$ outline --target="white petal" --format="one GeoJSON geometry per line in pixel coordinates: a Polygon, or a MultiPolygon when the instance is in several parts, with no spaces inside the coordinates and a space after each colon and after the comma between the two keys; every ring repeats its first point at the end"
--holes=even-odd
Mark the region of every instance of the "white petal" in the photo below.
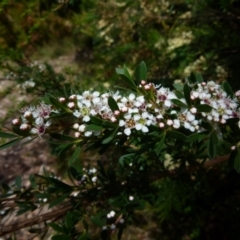
{"type": "Polygon", "coordinates": [[[170,107],[171,105],[171,101],[170,100],[166,100],[164,103],[164,104],[166,107],[170,107]]]}
{"type": "Polygon", "coordinates": [[[135,121],[139,120],[141,117],[139,114],[135,114],[133,118],[134,118],[135,121]]]}
{"type": "Polygon", "coordinates": [[[135,126],[136,130],[141,130],[143,127],[143,125],[139,123],[138,122],[135,126]]]}
{"type": "Polygon", "coordinates": [[[119,126],[121,127],[125,125],[125,121],[121,120],[119,122],[119,126]]]}
{"type": "Polygon", "coordinates": [[[129,96],[129,100],[132,101],[135,99],[135,96],[132,92],[129,96]]]}
{"type": "Polygon", "coordinates": [[[126,128],[124,131],[124,132],[128,137],[131,133],[131,129],[130,128],[126,128]]]}
{"type": "Polygon", "coordinates": [[[148,132],[149,131],[147,127],[145,126],[142,127],[142,132],[148,132]]]}
{"type": "Polygon", "coordinates": [[[44,124],[44,119],[42,118],[36,118],[35,121],[36,125],[39,125],[37,126],[42,125],[44,124]]]}
{"type": "Polygon", "coordinates": [[[90,117],[88,116],[84,116],[83,119],[84,122],[86,122],[90,121],[90,117]]]}
{"type": "Polygon", "coordinates": [[[77,111],[74,111],[73,115],[78,118],[80,117],[80,112],[76,110],[77,111]]]}

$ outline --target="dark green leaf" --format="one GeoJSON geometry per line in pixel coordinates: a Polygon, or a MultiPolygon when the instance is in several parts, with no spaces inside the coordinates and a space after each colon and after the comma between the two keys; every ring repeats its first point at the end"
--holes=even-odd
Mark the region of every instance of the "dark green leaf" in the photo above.
{"type": "Polygon", "coordinates": [[[65,225],[67,229],[71,230],[74,226],[73,225],[72,216],[70,212],[68,211],[65,217],[65,225]]]}
{"type": "Polygon", "coordinates": [[[195,73],[195,78],[197,83],[199,83],[203,82],[203,78],[201,74],[199,73],[195,73]]]}
{"type": "Polygon", "coordinates": [[[72,141],[70,140],[74,140],[76,139],[67,135],[56,133],[51,133],[49,134],[52,138],[60,140],[67,140],[72,141]]]}
{"type": "Polygon", "coordinates": [[[122,235],[123,231],[123,228],[120,228],[118,232],[118,236],[117,234],[118,240],[121,240],[122,235]]]}
{"type": "Polygon", "coordinates": [[[103,140],[102,143],[103,144],[107,144],[113,140],[119,128],[118,126],[117,128],[112,131],[108,136],[108,137],[103,140]]]}
{"type": "Polygon", "coordinates": [[[237,150],[232,151],[230,155],[229,160],[228,159],[229,166],[231,169],[235,169],[239,174],[240,172],[240,154],[239,149],[235,149],[237,150]]]}
{"type": "Polygon", "coordinates": [[[210,105],[206,104],[201,104],[197,106],[196,107],[197,111],[200,112],[211,112],[212,108],[210,105]]]}
{"type": "Polygon", "coordinates": [[[12,146],[21,141],[23,138],[18,138],[16,139],[15,139],[3,144],[0,146],[0,150],[2,150],[12,146]]]}
{"type": "Polygon", "coordinates": [[[58,155],[59,156],[70,149],[74,146],[74,143],[66,143],[62,144],[56,147],[53,151],[53,153],[58,155]]]}
{"type": "Polygon", "coordinates": [[[103,124],[104,120],[98,118],[93,116],[90,116],[91,122],[94,124],[101,126],[103,124]]]}
{"type": "Polygon", "coordinates": [[[142,61],[137,67],[135,71],[136,83],[139,84],[140,84],[141,80],[145,80],[146,82],[147,78],[147,69],[146,65],[144,61],[142,61]]]}
{"type": "Polygon", "coordinates": [[[171,99],[172,103],[181,108],[188,108],[188,106],[184,103],[181,101],[177,99],[172,99],[172,101],[171,99]]]}
{"type": "Polygon", "coordinates": [[[230,96],[232,99],[234,95],[234,93],[231,87],[228,83],[229,82],[225,81],[222,86],[223,86],[224,89],[228,96],[230,96]]]}
{"type": "Polygon", "coordinates": [[[73,154],[69,160],[69,165],[71,166],[78,157],[79,159],[79,157],[81,150],[81,146],[78,146],[75,150],[73,154]]]}
{"type": "Polygon", "coordinates": [[[15,184],[18,189],[21,189],[22,181],[22,180],[21,176],[17,176],[15,180],[15,184]]]}
{"type": "Polygon", "coordinates": [[[162,149],[163,149],[165,140],[166,134],[162,134],[159,138],[159,142],[156,144],[155,151],[157,155],[158,157],[159,155],[160,154],[162,149]]]}
{"type": "Polygon", "coordinates": [[[86,131],[100,131],[104,129],[103,127],[98,125],[92,124],[86,126],[86,131]]]}
{"type": "Polygon", "coordinates": [[[62,197],[57,198],[50,202],[49,207],[50,208],[51,208],[63,202],[69,195],[70,194],[65,194],[61,196],[62,197]]]}
{"type": "Polygon", "coordinates": [[[37,186],[37,184],[33,175],[30,175],[29,178],[29,180],[31,184],[32,188],[36,188],[37,186]]]}
{"type": "Polygon", "coordinates": [[[104,225],[104,221],[102,220],[97,216],[91,216],[90,218],[93,224],[99,227],[102,227],[104,225]]]}
{"type": "Polygon", "coordinates": [[[61,233],[65,233],[64,229],[59,225],[55,223],[52,222],[47,224],[52,228],[54,229],[52,230],[56,230],[54,231],[61,233]]]}
{"type": "Polygon", "coordinates": [[[206,132],[201,132],[199,133],[194,133],[188,136],[186,140],[186,142],[193,142],[198,141],[198,142],[204,139],[204,137],[205,139],[207,135],[206,132]]]}
{"type": "Polygon", "coordinates": [[[169,131],[168,134],[170,137],[183,141],[185,141],[187,138],[187,136],[177,131],[169,131]]]}
{"type": "Polygon", "coordinates": [[[113,112],[117,110],[119,110],[118,104],[117,103],[113,97],[109,96],[108,99],[108,104],[112,111],[113,112]]]}
{"type": "Polygon", "coordinates": [[[65,106],[61,103],[54,97],[50,94],[46,94],[46,95],[49,99],[50,103],[54,106],[59,109],[61,109],[67,112],[70,112],[70,110],[65,106]]]}
{"type": "Polygon", "coordinates": [[[215,132],[213,132],[215,131],[211,132],[208,140],[208,147],[207,145],[208,150],[208,154],[210,158],[214,158],[216,155],[216,147],[218,143],[218,139],[215,132]]]}
{"type": "Polygon", "coordinates": [[[136,91],[136,86],[131,77],[126,67],[124,66],[123,70],[122,68],[116,68],[116,70],[117,74],[122,76],[123,78],[123,79],[128,86],[132,88],[132,90],[136,91]]]}
{"type": "Polygon", "coordinates": [[[190,106],[191,102],[190,96],[190,92],[191,90],[188,84],[186,83],[185,82],[183,90],[184,92],[184,96],[186,101],[189,106],[190,106]]]}
{"type": "Polygon", "coordinates": [[[19,136],[13,134],[2,132],[0,130],[0,138],[15,138],[19,136]]]}

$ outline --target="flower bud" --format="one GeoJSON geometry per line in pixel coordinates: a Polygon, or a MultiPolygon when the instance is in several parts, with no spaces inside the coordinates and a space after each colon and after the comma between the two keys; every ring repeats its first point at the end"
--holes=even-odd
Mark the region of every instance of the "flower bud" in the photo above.
{"type": "Polygon", "coordinates": [[[64,103],[66,100],[64,97],[60,97],[59,100],[60,103],[64,103]]]}
{"type": "Polygon", "coordinates": [[[75,103],[73,102],[69,102],[67,106],[71,109],[73,109],[75,107],[75,103]]]}
{"type": "Polygon", "coordinates": [[[20,120],[18,119],[14,119],[13,121],[12,119],[12,123],[15,127],[16,126],[20,125],[20,120]]]}
{"type": "Polygon", "coordinates": [[[26,130],[30,129],[29,128],[29,125],[25,123],[23,123],[22,125],[21,123],[20,129],[25,131],[26,130]]]}

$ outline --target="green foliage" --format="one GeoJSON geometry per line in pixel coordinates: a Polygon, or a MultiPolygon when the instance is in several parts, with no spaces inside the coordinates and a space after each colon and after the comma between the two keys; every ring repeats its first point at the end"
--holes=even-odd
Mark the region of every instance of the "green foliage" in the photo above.
{"type": "Polygon", "coordinates": [[[203,1],[154,1],[150,0],[132,1],[92,1],[87,0],[51,1],[42,0],[18,1],[4,1],[0,2],[0,65],[3,72],[3,80],[11,81],[12,85],[0,94],[1,99],[20,90],[22,95],[28,94],[32,106],[40,95],[44,103],[51,105],[53,112],[43,120],[46,125],[51,123],[50,128],[44,129],[31,119],[27,119],[28,127],[25,132],[19,127],[26,122],[24,117],[19,118],[20,125],[13,125],[13,133],[1,126],[1,150],[28,140],[28,136],[34,137],[49,134],[52,153],[63,162],[70,179],[58,179],[47,170],[44,175],[30,175],[29,180],[31,185],[26,188],[19,175],[13,185],[1,184],[0,210],[4,217],[16,210],[19,215],[46,205],[57,212],[44,228],[31,228],[30,232],[44,236],[50,227],[57,233],[51,239],[91,239],[98,229],[98,239],[110,239],[115,230],[117,239],[125,239],[127,225],[139,225],[138,213],[144,209],[152,212],[152,221],[157,222],[157,231],[151,230],[154,239],[237,239],[239,235],[239,177],[236,172],[240,172],[239,135],[239,106],[232,114],[230,119],[224,119],[222,113],[225,109],[219,108],[215,116],[219,113],[222,123],[214,123],[210,116],[216,107],[191,96],[199,85],[204,86],[206,79],[213,79],[220,84],[229,101],[233,100],[238,104],[239,100],[233,92],[240,88],[239,81],[240,69],[239,0],[203,1]],[[120,100],[109,93],[107,103],[113,114],[111,120],[100,115],[91,115],[89,122],[82,122],[72,114],[78,107],[78,100],[70,101],[68,97],[81,94],[85,88],[100,89],[106,84],[107,88],[114,82],[125,98],[133,92],[135,97],[142,95],[152,107],[147,107],[153,115],[159,113],[156,123],[148,126],[148,133],[131,128],[131,135],[124,134],[125,125],[130,124],[120,107],[120,100]],[[58,57],[65,53],[75,55],[72,59],[77,66],[55,71],[53,63],[43,63],[46,58],[58,57]],[[156,89],[148,82],[175,89],[171,109],[166,108],[163,95],[156,96],[156,89]],[[185,114],[192,111],[197,120],[201,119],[200,131],[186,128],[188,121],[185,114]],[[17,208],[4,208],[6,198],[13,198],[17,208]],[[74,128],[75,123],[83,124],[86,129],[82,132],[74,128]],[[173,126],[171,121],[181,119],[180,127],[173,126]],[[29,129],[37,127],[38,135],[34,135],[29,129]],[[98,162],[91,157],[99,151],[98,162]],[[129,63],[137,68],[127,67],[121,63],[129,63]],[[118,124],[119,119],[126,121],[124,126],[118,124]],[[70,102],[76,104],[72,110],[68,105],[70,102]],[[92,135],[88,138],[84,135],[87,130],[92,135]],[[112,210],[116,214],[112,217],[107,216],[112,210]],[[87,153],[91,160],[83,160],[87,153]],[[62,41],[67,41],[63,48],[62,41]],[[228,165],[221,163],[228,160],[228,165]],[[34,62],[38,58],[40,63],[34,62]]]}

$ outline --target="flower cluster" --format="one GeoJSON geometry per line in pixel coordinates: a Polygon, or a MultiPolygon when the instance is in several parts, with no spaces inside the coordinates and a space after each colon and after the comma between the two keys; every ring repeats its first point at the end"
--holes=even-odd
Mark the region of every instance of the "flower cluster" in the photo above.
{"type": "MultiPolygon", "coordinates": [[[[151,125],[157,126],[162,129],[174,129],[185,128],[192,132],[196,132],[204,130],[201,124],[203,120],[208,122],[213,125],[217,123],[220,124],[225,124],[228,118],[239,118],[238,99],[240,94],[236,93],[231,99],[221,86],[212,81],[193,84],[188,84],[190,90],[188,104],[185,98],[184,94],[180,95],[169,89],[155,84],[142,81],[138,88],[138,93],[132,93],[123,96],[119,92],[113,93],[112,92],[101,94],[98,92],[85,91],[81,94],[77,95],[71,95],[68,100],[65,98],[59,98],[59,102],[71,111],[75,118],[75,122],[72,126],[76,138],[88,137],[101,135],[103,128],[99,127],[94,129],[89,128],[88,125],[92,123],[90,118],[94,117],[103,121],[111,123],[114,126],[118,127],[118,134],[124,134],[129,136],[134,132],[148,133],[151,125]],[[109,97],[114,101],[116,110],[110,106],[109,97]],[[198,109],[202,106],[208,106],[207,110],[198,109]]],[[[37,134],[41,136],[51,124],[49,117],[52,110],[51,106],[42,104],[36,108],[29,108],[23,111],[23,115],[21,120],[14,120],[13,125],[20,125],[20,130],[30,130],[30,134],[37,134]]]]}
{"type": "Polygon", "coordinates": [[[55,110],[53,110],[51,106],[43,103],[42,103],[36,107],[31,107],[24,109],[20,110],[23,114],[20,119],[15,119],[11,122],[15,128],[14,130],[21,131],[23,132],[21,133],[29,133],[35,135],[37,135],[41,137],[46,131],[46,129],[50,126],[52,122],[50,118],[50,114],[53,112],[58,112],[55,110]]]}

